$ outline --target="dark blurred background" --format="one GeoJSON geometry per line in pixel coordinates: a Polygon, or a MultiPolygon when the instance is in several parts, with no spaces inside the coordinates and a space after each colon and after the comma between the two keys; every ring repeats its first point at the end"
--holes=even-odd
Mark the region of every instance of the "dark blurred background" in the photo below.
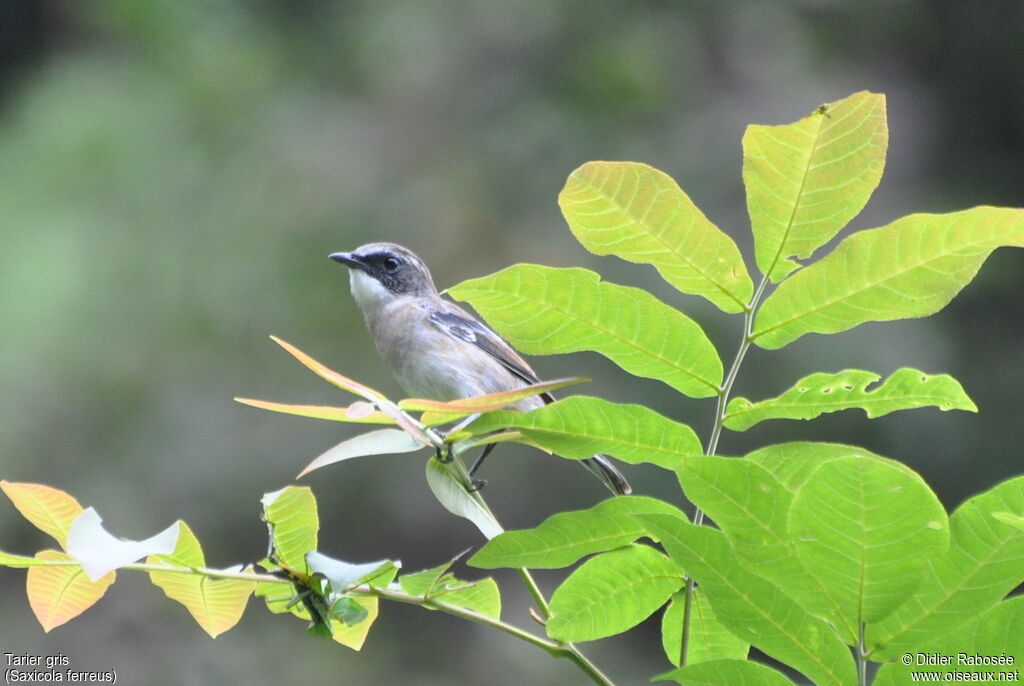
{"type": "MultiPolygon", "coordinates": [[[[557,209],[556,196],[570,170],[590,159],[643,160],[673,175],[707,214],[741,244],[752,267],[742,183],[740,138],[747,123],[789,123],[824,103],[863,89],[887,93],[891,136],[886,176],[852,230],[877,226],[914,211],[945,212],[982,204],[1024,206],[1024,4],[1016,0],[970,2],[619,2],[584,0],[360,2],[337,0],[4,0],[0,22],[0,479],[52,483],[99,510],[111,532],[143,538],[184,517],[194,529],[214,567],[257,560],[266,546],[258,497],[288,484],[307,461],[359,428],[271,414],[232,402],[235,394],[291,402],[345,403],[349,399],[306,371],[266,338],[275,333],[342,371],[397,396],[398,388],[377,358],[348,293],[346,273],[325,256],[369,241],[394,239],[420,252],[441,288],[522,261],[597,269],[610,280],[645,287],[702,322],[728,364],[738,341],[739,321],[661,283],[652,269],[590,255],[574,242],[557,209]]],[[[68,655],[76,669],[116,669],[123,683],[556,684],[583,683],[573,667],[502,635],[415,608],[385,606],[361,654],[304,636],[303,626],[253,603],[238,627],[213,642],[141,574],[126,572],[96,608],[46,636],[29,612],[20,571],[0,570],[0,652],[68,655]]],[[[1020,471],[1024,254],[1001,249],[954,303],[932,319],[862,326],[841,336],[808,336],[778,353],[751,352],[736,392],[756,399],[781,392],[803,374],[857,367],[887,374],[904,364],[957,376],[980,407],[980,415],[918,410],[868,422],[859,411],[832,415],[814,423],[782,422],[723,437],[721,453],[737,455],[769,442],[808,438],[855,443],[909,464],[927,478],[948,508],[1020,471]]],[[[409,571],[437,564],[480,541],[472,526],[450,516],[431,498],[419,454],[352,461],[306,478],[321,501],[321,551],[353,561],[400,557],[409,571]]],[[[509,528],[533,525],[557,510],[589,506],[607,495],[574,464],[504,447],[486,465],[489,501],[509,528]]],[[[597,355],[536,359],[542,377],[585,374],[596,379],[583,392],[651,405],[707,435],[712,403],[680,398],[659,383],[632,379],[597,355]]],[[[583,646],[620,683],[640,683],[666,668],[654,619],[632,636],[583,646]]],[[[0,502],[1,549],[28,554],[52,544],[0,502]]],[[[638,492],[679,500],[673,482],[653,468],[626,468],[638,492]]],[[[500,573],[508,621],[530,624],[515,576],[500,573]]],[[[549,591],[560,575],[539,575],[549,591]]]]}

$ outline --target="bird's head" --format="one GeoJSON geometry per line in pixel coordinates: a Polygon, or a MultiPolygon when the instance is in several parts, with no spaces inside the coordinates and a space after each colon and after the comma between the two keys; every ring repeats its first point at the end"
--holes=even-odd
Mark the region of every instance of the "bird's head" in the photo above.
{"type": "Polygon", "coordinates": [[[379,242],[364,245],[351,252],[332,253],[329,257],[349,268],[352,294],[361,309],[376,308],[403,296],[421,297],[437,294],[429,269],[413,252],[402,246],[392,243],[379,242]]]}

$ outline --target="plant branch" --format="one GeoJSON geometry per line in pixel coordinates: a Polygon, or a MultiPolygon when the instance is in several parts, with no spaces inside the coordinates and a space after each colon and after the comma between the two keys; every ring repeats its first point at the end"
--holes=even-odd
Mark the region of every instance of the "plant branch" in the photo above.
{"type": "MultiPolygon", "coordinates": [[[[747,352],[753,340],[752,332],[754,319],[769,280],[766,274],[759,284],[749,303],[744,310],[743,335],[736,353],[717,395],[715,416],[705,452],[706,456],[715,456],[726,416],[726,408],[738,373],[747,352]]],[[[687,662],[695,583],[693,578],[687,574],[685,593],[682,638],[680,652],[680,666],[685,666],[687,662]]],[[[698,507],[695,511],[692,521],[694,525],[701,526],[704,520],[704,512],[698,507]]]]}

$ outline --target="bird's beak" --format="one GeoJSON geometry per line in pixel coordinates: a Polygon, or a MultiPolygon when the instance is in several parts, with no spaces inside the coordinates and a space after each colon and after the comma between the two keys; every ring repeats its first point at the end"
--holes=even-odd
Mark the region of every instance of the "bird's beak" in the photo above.
{"type": "Polygon", "coordinates": [[[365,270],[365,265],[363,261],[352,253],[342,252],[329,254],[330,259],[340,263],[350,268],[365,270]]]}

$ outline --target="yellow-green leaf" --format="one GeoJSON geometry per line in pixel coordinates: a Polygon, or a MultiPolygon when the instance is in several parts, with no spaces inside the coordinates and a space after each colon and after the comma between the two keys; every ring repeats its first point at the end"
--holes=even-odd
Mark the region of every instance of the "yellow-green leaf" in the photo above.
{"type": "Polygon", "coordinates": [[[559,204],[572,232],[584,247],[598,255],[616,255],[626,261],[653,265],[665,280],[683,292],[705,297],[727,313],[743,312],[753,292],[753,286],[735,242],[708,219],[670,176],[647,165],[639,163],[595,161],[586,163],[572,172],[559,196],[559,204]]]}
{"type": "Polygon", "coordinates": [[[305,558],[308,552],[316,550],[319,524],[316,500],[310,488],[289,486],[274,492],[265,494],[261,500],[264,510],[263,518],[272,525],[273,537],[277,559],[286,567],[308,575],[309,571],[305,558]]]}
{"type": "MultiPolygon", "coordinates": [[[[216,579],[201,575],[177,572],[149,571],[151,582],[162,589],[168,597],[184,605],[196,622],[213,638],[233,627],[240,619],[244,611],[249,597],[256,587],[254,582],[237,579],[216,579]]],[[[147,564],[164,564],[187,568],[206,567],[205,557],[198,541],[191,530],[184,522],[180,522],[179,535],[175,549],[170,555],[152,555],[147,560],[147,564]]]]}
{"type": "Polygon", "coordinates": [[[978,207],[946,215],[916,214],[902,218],[885,227],[859,232],[843,240],[831,254],[791,276],[765,301],[756,318],[752,339],[760,348],[778,349],[808,333],[834,333],[844,331],[865,322],[923,317],[941,310],[972,279],[990,253],[999,246],[1024,246],[1024,210],[992,207],[978,207]]]}
{"type": "Polygon", "coordinates": [[[358,597],[358,602],[367,612],[367,617],[361,621],[351,626],[337,620],[331,621],[332,636],[333,640],[355,651],[361,650],[369,631],[379,614],[379,601],[377,597],[358,597]]]}
{"type": "Polygon", "coordinates": [[[63,491],[41,484],[0,481],[0,488],[10,499],[19,512],[34,525],[57,540],[62,548],[66,548],[66,541],[71,524],[81,513],[83,509],[76,499],[63,491]]]}
{"type": "MultiPolygon", "coordinates": [[[[55,566],[35,566],[28,569],[26,587],[30,607],[46,633],[81,614],[99,600],[116,578],[116,572],[111,572],[95,582],[91,581],[78,564],[55,566]]],[[[62,552],[47,550],[37,553],[36,559],[48,561],[73,561],[71,557],[62,552]]]]}
{"type": "Polygon", "coordinates": [[[888,140],[884,95],[861,92],[818,109],[811,115],[795,123],[781,126],[750,125],[743,138],[744,161],[743,174],[754,240],[756,261],[761,272],[777,282],[801,266],[789,258],[806,258],[840,231],[864,206],[881,179],[888,140]]]}

